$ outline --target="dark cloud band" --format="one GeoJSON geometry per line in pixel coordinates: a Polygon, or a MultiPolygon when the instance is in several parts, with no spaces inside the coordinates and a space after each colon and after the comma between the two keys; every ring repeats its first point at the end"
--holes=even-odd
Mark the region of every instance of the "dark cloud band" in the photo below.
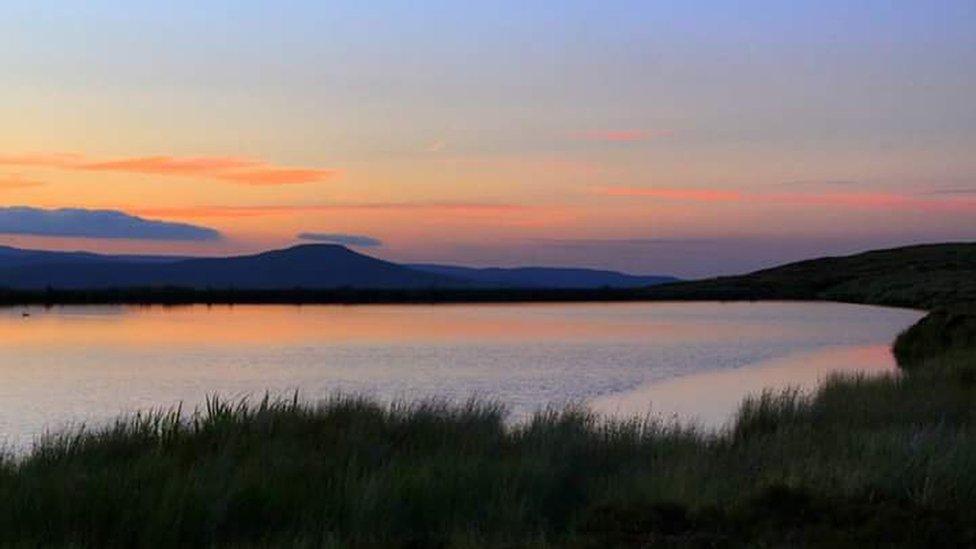
{"type": "Polygon", "coordinates": [[[53,209],[49,210],[29,207],[0,207],[0,234],[11,234],[91,238],[178,241],[207,241],[218,240],[222,237],[219,232],[211,228],[183,223],[162,221],[145,219],[114,210],[94,210],[75,208],[53,209]]]}

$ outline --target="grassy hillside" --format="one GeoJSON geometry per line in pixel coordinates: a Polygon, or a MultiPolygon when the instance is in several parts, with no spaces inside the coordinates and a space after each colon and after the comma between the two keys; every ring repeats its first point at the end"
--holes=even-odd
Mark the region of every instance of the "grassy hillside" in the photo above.
{"type": "Polygon", "coordinates": [[[461,406],[425,403],[387,407],[354,398],[336,398],[314,405],[295,401],[232,405],[216,401],[188,419],[171,412],[130,417],[102,430],[65,432],[45,439],[26,458],[0,460],[0,546],[586,547],[802,547],[867,546],[954,547],[976,545],[976,318],[968,312],[972,295],[973,245],[949,245],[906,248],[795,264],[758,273],[663,288],[665,295],[687,298],[828,298],[939,309],[900,336],[894,347],[905,373],[875,377],[833,376],[815,394],[769,393],[745,400],[734,423],[721,433],[703,433],[687,427],[647,420],[607,421],[575,408],[540,414],[522,427],[506,427],[503,409],[490,403],[461,406]]]}
{"type": "Polygon", "coordinates": [[[820,299],[930,309],[976,304],[976,243],[922,245],[875,251],[850,256],[821,258],[789,264],[744,275],[662,285],[648,290],[648,296],[661,299],[820,299]]]}

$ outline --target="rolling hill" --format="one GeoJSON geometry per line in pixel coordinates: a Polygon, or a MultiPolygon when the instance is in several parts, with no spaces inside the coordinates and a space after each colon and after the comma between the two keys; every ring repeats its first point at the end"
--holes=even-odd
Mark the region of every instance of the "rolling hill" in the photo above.
{"type": "Polygon", "coordinates": [[[676,280],[670,277],[653,276],[641,277],[609,271],[538,267],[510,269],[479,269],[441,265],[403,265],[374,258],[335,244],[308,244],[246,256],[197,258],[170,256],[108,255],[85,252],[60,252],[0,247],[0,288],[23,290],[53,289],[64,290],[82,290],[173,287],[196,289],[228,289],[265,290],[356,288],[387,289],[449,288],[458,289],[538,288],[557,289],[634,288],[676,280]]]}
{"type": "Polygon", "coordinates": [[[976,304],[976,243],[945,243],[920,245],[873,251],[848,256],[813,259],[757,271],[749,274],[667,284],[648,289],[645,296],[652,299],[701,300],[761,300],[780,299],[827,300],[911,307],[927,309],[951,306],[955,308],[976,304]]]}

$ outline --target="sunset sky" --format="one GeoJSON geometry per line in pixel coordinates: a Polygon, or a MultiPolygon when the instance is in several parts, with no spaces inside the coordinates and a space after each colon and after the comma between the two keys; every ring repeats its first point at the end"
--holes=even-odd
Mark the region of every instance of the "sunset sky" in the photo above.
{"type": "Polygon", "coordinates": [[[804,257],[910,243],[976,239],[976,3],[971,0],[764,2],[539,1],[445,2],[182,1],[140,2],[14,0],[0,11],[0,244],[40,248],[209,255],[249,252],[304,242],[344,242],[384,259],[486,265],[573,265],[691,276],[741,271],[804,257]]]}

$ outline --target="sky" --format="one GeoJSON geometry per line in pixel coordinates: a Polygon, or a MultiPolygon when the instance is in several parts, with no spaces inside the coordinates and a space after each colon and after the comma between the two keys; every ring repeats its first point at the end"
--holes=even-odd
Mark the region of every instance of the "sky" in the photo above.
{"type": "Polygon", "coordinates": [[[519,264],[585,266],[692,277],[738,272],[814,256],[923,242],[976,240],[976,3],[971,0],[763,2],[542,1],[442,2],[185,1],[145,2],[5,1],[0,24],[0,244],[34,248],[203,255],[246,253],[301,243],[337,242],[388,260],[506,266],[519,264]]]}

